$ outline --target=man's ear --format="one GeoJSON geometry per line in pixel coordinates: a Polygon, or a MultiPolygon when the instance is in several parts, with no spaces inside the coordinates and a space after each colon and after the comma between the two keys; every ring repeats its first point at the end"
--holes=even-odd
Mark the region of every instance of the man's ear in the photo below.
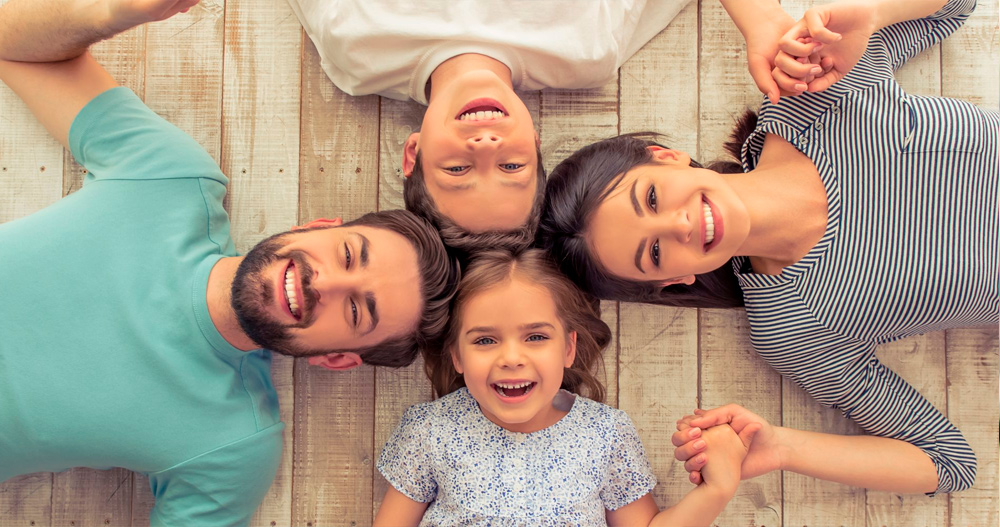
{"type": "Polygon", "coordinates": [[[302,229],[307,229],[317,227],[334,227],[342,225],[342,219],[338,217],[333,219],[321,218],[313,220],[302,226],[294,226],[290,229],[294,231],[302,229]]]}
{"type": "Polygon", "coordinates": [[[404,145],[403,159],[402,164],[403,173],[405,177],[409,177],[412,175],[416,160],[416,157],[419,150],[418,145],[420,134],[418,131],[410,134],[404,145]]]}
{"type": "Polygon", "coordinates": [[[576,331],[572,331],[568,333],[567,346],[567,352],[566,359],[564,363],[564,367],[569,368],[572,366],[575,360],[576,353],[577,333],[576,331]]]}
{"type": "Polygon", "coordinates": [[[324,355],[309,357],[308,361],[310,365],[317,366],[331,370],[338,371],[344,371],[349,370],[361,365],[363,362],[361,358],[358,354],[350,352],[345,352],[341,353],[335,353],[324,355]]]}
{"type": "Polygon", "coordinates": [[[673,164],[690,165],[691,160],[689,155],[687,153],[677,150],[669,149],[656,145],[651,145],[646,148],[648,149],[652,155],[654,160],[659,162],[673,164]]]}
{"type": "Polygon", "coordinates": [[[461,363],[459,359],[457,350],[452,349],[448,351],[451,358],[454,367],[457,373],[462,374],[464,373],[461,363]]]}
{"type": "Polygon", "coordinates": [[[680,284],[691,285],[696,281],[695,276],[693,274],[667,280],[660,282],[660,287],[666,287],[671,285],[680,284]]]}

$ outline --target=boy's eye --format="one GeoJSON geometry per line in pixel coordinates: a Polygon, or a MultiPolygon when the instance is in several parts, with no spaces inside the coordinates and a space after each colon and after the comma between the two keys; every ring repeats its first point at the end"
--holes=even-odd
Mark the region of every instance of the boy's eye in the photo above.
{"type": "Polygon", "coordinates": [[[359,322],[359,315],[357,305],[352,298],[350,302],[352,314],[352,323],[354,327],[357,327],[359,322]]]}
{"type": "Polygon", "coordinates": [[[476,345],[483,345],[481,346],[496,344],[497,342],[496,340],[490,337],[481,337],[472,342],[476,345]]]}
{"type": "Polygon", "coordinates": [[[655,188],[651,185],[647,194],[647,204],[652,211],[656,212],[657,202],[657,198],[655,188]]]}
{"type": "Polygon", "coordinates": [[[532,342],[538,342],[547,340],[550,338],[546,335],[540,334],[533,334],[533,335],[528,336],[527,341],[532,342]]]}
{"type": "Polygon", "coordinates": [[[660,260],[659,242],[657,239],[650,247],[650,258],[654,265],[658,267],[660,260]]]}
{"type": "Polygon", "coordinates": [[[468,166],[455,166],[451,167],[446,167],[445,170],[449,172],[457,174],[462,172],[469,168],[468,166]]]}
{"type": "Polygon", "coordinates": [[[345,261],[345,267],[346,269],[350,269],[352,259],[350,251],[350,247],[345,243],[344,247],[345,261]]]}
{"type": "Polygon", "coordinates": [[[499,165],[502,170],[509,171],[516,171],[524,167],[524,164],[514,163],[505,163],[499,165]]]}

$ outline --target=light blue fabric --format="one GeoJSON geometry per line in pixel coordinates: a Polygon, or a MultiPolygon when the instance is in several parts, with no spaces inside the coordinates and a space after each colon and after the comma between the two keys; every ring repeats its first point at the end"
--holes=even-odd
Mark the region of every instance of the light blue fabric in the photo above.
{"type": "Polygon", "coordinates": [[[59,471],[78,466],[98,468],[121,467],[148,474],[157,501],[151,517],[152,525],[245,525],[273,480],[281,454],[281,430],[277,397],[270,379],[270,352],[241,352],[225,342],[210,320],[205,298],[209,271],[221,257],[236,255],[222,201],[227,180],[211,157],[191,138],[153,113],[129,90],[117,87],[96,97],[76,117],[69,135],[72,154],[88,171],[83,188],[42,211],[0,226],[0,340],[0,480],[35,471],[59,471]]]}
{"type": "Polygon", "coordinates": [[[561,420],[546,429],[527,434],[508,431],[487,419],[466,387],[432,402],[411,406],[384,448],[376,467],[392,486],[417,502],[431,502],[420,525],[480,525],[503,526],[528,525],[606,525],[605,511],[618,509],[648,494],[657,483],[635,429],[625,412],[564,391],[556,397],[556,405],[571,408],[561,420]]]}

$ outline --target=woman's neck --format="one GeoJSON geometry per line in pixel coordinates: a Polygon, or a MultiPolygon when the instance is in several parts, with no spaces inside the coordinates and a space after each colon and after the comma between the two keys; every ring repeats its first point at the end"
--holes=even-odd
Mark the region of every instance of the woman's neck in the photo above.
{"type": "Polygon", "coordinates": [[[826,229],[828,209],[826,191],[811,160],[782,138],[769,134],[757,166],[753,171],[743,174],[728,174],[724,176],[745,204],[750,216],[750,232],[737,254],[750,257],[755,271],[768,274],[778,274],[781,269],[802,259],[821,239],[826,229]]]}

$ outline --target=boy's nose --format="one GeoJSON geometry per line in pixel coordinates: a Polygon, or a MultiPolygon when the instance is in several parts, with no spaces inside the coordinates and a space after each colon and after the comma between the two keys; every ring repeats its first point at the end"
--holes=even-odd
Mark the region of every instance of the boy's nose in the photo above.
{"type": "Polygon", "coordinates": [[[489,132],[486,132],[477,134],[470,137],[467,142],[469,148],[475,149],[487,147],[497,147],[502,143],[503,139],[497,134],[489,132]]]}

